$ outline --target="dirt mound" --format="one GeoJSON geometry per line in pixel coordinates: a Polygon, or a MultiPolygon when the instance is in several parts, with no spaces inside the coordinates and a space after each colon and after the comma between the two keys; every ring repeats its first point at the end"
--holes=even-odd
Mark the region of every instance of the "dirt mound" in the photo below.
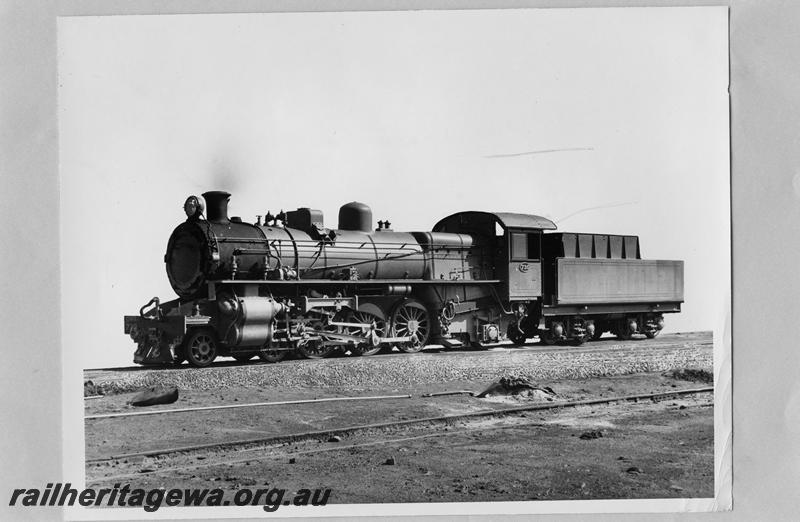
{"type": "Polygon", "coordinates": [[[475,395],[477,398],[484,398],[494,396],[522,396],[542,398],[550,400],[557,394],[551,388],[547,387],[540,387],[525,378],[513,376],[504,377],[492,383],[482,391],[475,395]]]}
{"type": "Polygon", "coordinates": [[[709,384],[713,384],[713,374],[707,370],[696,368],[685,368],[681,369],[675,369],[662,374],[666,377],[672,378],[677,380],[681,380],[697,382],[701,382],[709,384]]]}
{"type": "Polygon", "coordinates": [[[101,385],[96,385],[92,380],[88,380],[84,382],[84,397],[96,396],[100,395],[104,395],[105,393],[101,385]]]}
{"type": "Polygon", "coordinates": [[[179,396],[178,389],[175,387],[168,388],[160,387],[153,387],[134,396],[129,402],[130,405],[138,407],[148,406],[160,404],[170,404],[176,402],[179,396]]]}

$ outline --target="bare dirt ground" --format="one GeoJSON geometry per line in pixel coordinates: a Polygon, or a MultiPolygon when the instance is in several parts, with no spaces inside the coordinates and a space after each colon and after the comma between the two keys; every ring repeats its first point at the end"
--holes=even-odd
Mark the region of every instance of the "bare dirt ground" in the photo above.
{"type": "MultiPolygon", "coordinates": [[[[319,361],[303,361],[246,367],[224,366],[195,371],[196,386],[178,370],[149,370],[144,373],[184,379],[178,403],[137,409],[125,404],[134,393],[121,386],[108,388],[119,392],[86,402],[86,415],[121,412],[330,397],[410,394],[411,398],[378,401],[339,402],[247,408],[86,420],[87,485],[111,487],[117,482],[135,487],[223,488],[228,499],[238,488],[277,487],[293,491],[303,488],[332,488],[330,503],[493,501],[501,500],[713,497],[713,401],[710,393],[660,401],[628,402],[372,430],[289,443],[217,447],[159,457],[113,457],[132,452],[218,442],[242,441],[320,430],[336,434],[336,430],[355,425],[415,419],[534,404],[662,392],[709,386],[711,351],[710,334],[685,334],[651,343],[592,342],[591,350],[564,352],[531,349],[381,357],[319,361]],[[450,390],[480,390],[496,377],[509,373],[531,377],[571,353],[575,374],[587,371],[589,378],[570,378],[553,371],[534,381],[539,386],[552,388],[556,397],[541,395],[477,398],[466,395],[422,397],[426,393],[450,390]],[[283,364],[296,368],[292,386],[249,384],[283,364]],[[345,376],[340,382],[328,377],[314,387],[305,382],[331,362],[340,364],[345,376]],[[214,388],[210,384],[218,373],[253,373],[214,388]],[[362,365],[375,365],[376,370],[355,383],[347,365],[364,372],[362,365]],[[450,379],[424,381],[425,371],[439,374],[455,367],[450,379]],[[435,360],[418,372],[403,375],[404,370],[426,358],[435,360]],[[638,369],[643,363],[658,370],[643,373],[617,372],[614,368],[638,369]],[[701,372],[675,376],[670,370],[693,367],[701,372]],[[605,376],[592,375],[602,368],[605,376]]],[[[86,375],[107,384],[131,378],[111,373],[86,375]]]]}

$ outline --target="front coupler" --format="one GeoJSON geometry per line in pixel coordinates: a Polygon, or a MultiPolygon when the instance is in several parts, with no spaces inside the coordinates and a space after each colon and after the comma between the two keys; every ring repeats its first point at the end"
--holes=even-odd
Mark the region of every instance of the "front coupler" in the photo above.
{"type": "MultiPolygon", "coordinates": [[[[177,363],[182,362],[183,358],[180,347],[187,328],[187,318],[180,310],[180,304],[177,300],[161,304],[158,298],[154,298],[141,308],[138,316],[124,316],[124,333],[128,334],[137,345],[137,349],[134,355],[134,363],[145,365],[177,363]]],[[[194,323],[200,317],[192,317],[194,323]]]]}

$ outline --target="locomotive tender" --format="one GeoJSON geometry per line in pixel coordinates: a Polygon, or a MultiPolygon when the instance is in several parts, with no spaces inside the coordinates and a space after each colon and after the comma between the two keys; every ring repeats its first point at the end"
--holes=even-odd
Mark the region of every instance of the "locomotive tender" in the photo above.
{"type": "Polygon", "coordinates": [[[189,363],[197,368],[209,365],[219,354],[246,361],[257,355],[263,360],[277,362],[290,352],[313,359],[344,351],[367,356],[395,346],[406,352],[417,352],[427,344],[484,346],[506,340],[518,345],[537,335],[543,343],[569,342],[577,345],[610,332],[626,340],[639,333],[654,338],[664,326],[663,314],[679,312],[683,301],[683,261],[642,260],[637,236],[560,233],[549,219],[528,214],[470,211],[456,213],[437,222],[430,232],[396,232],[387,220],[374,229],[371,210],[363,203],[348,203],[340,208],[338,229],[325,228],[321,211],[306,208],[257,219],[255,225],[228,215],[229,192],[213,191],[203,194],[206,203],[191,195],[183,206],[188,218],[172,232],[164,259],[169,280],[179,298],[162,304],[157,297],[141,308],[138,316],[125,316],[124,331],[138,344],[133,361],[140,364],[189,363]]]}

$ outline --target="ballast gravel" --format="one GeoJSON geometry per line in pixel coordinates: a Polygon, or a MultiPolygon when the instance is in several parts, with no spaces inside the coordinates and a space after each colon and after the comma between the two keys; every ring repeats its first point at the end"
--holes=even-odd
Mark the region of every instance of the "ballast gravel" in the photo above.
{"type": "Polygon", "coordinates": [[[237,387],[335,388],[368,389],[379,388],[388,389],[447,382],[488,382],[511,375],[537,382],[556,379],[573,379],[666,371],[685,368],[712,369],[712,350],[708,342],[685,342],[668,345],[618,349],[577,351],[573,350],[555,351],[506,350],[477,353],[471,352],[392,354],[364,357],[346,357],[318,360],[292,360],[274,364],[257,364],[203,368],[158,369],[114,372],[92,377],[96,386],[101,387],[105,394],[130,392],[153,386],[176,387],[182,390],[213,390],[237,387]]]}

